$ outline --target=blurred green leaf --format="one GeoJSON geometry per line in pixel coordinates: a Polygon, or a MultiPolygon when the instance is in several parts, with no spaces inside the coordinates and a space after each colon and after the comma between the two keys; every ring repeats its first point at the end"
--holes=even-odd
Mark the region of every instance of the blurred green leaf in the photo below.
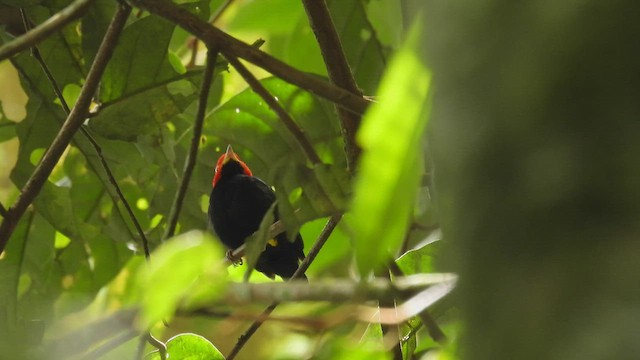
{"type": "Polygon", "coordinates": [[[201,232],[193,231],[172,238],[153,252],[151,260],[148,265],[141,268],[137,278],[134,298],[138,298],[142,307],[143,321],[143,329],[167,317],[171,316],[181,301],[189,301],[190,294],[195,292],[202,297],[202,287],[206,287],[210,301],[221,294],[226,282],[225,277],[225,270],[222,266],[222,261],[224,254],[221,244],[213,241],[209,235],[201,232]]]}
{"type": "MultiPolygon", "coordinates": [[[[199,335],[188,333],[184,333],[175,336],[167,341],[167,358],[170,359],[193,360],[224,360],[225,358],[219,350],[210,342],[205,338],[199,335]]],[[[157,360],[161,359],[159,352],[156,350],[146,355],[144,360],[157,360]]]]}
{"type": "Polygon", "coordinates": [[[428,100],[430,74],[420,59],[417,50],[421,45],[419,28],[421,24],[417,21],[407,42],[393,59],[378,92],[380,101],[373,105],[365,117],[357,138],[363,149],[352,207],[353,211],[352,225],[354,233],[356,256],[361,274],[366,274],[375,267],[383,263],[390,253],[395,252],[403,240],[410,221],[421,175],[420,168],[420,141],[427,121],[429,109],[428,100]]]}

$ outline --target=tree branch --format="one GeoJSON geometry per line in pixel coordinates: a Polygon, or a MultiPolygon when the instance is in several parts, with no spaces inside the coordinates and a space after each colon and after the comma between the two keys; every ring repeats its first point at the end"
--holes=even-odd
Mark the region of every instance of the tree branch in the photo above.
{"type": "Polygon", "coordinates": [[[264,100],[272,111],[275,112],[287,128],[294,136],[304,151],[308,159],[315,165],[321,163],[321,160],[309,140],[306,136],[303,129],[299,126],[295,122],[291,116],[257,79],[235,56],[226,56],[228,61],[238,72],[252,89],[256,93],[264,100]]]}
{"type": "Polygon", "coordinates": [[[348,110],[357,114],[363,114],[368,106],[369,101],[342,88],[327,82],[316,76],[302,72],[271,56],[231,36],[183,9],[165,0],[128,0],[133,5],[139,7],[164,18],[180,26],[206,43],[209,48],[218,48],[224,56],[234,56],[248,61],[262,68],[288,82],[333,102],[348,110]]]}
{"type": "MultiPolygon", "coordinates": [[[[148,260],[150,256],[150,251],[147,238],[130,205],[121,190],[102,152],[102,148],[93,137],[86,128],[82,124],[80,131],[90,143],[94,149],[97,156],[101,163],[109,181],[114,188],[120,200],[122,201],[125,208],[140,237],[143,247],[145,256],[148,260]]],[[[67,116],[70,114],[71,110],[63,96],[62,92],[58,84],[46,63],[42,57],[38,47],[35,45],[31,47],[32,55],[40,65],[48,79],[67,116]]],[[[29,32],[29,22],[23,9],[20,10],[25,30],[29,32]]]]}
{"type": "Polygon", "coordinates": [[[22,189],[18,199],[8,211],[7,215],[0,226],[0,252],[4,251],[6,245],[18,222],[28,207],[39,193],[75,133],[79,129],[87,115],[88,109],[103,72],[112,54],[131,9],[128,5],[120,5],[112,20],[85,81],[76,104],[40,162],[22,189]]]}
{"type": "Polygon", "coordinates": [[[311,283],[299,280],[285,282],[248,283],[244,282],[228,284],[225,295],[216,302],[227,305],[240,305],[261,302],[290,302],[313,301],[326,301],[338,303],[347,302],[363,302],[372,300],[381,301],[393,301],[397,298],[411,298],[418,292],[435,285],[454,282],[455,277],[450,274],[417,274],[395,278],[393,282],[385,278],[377,278],[363,283],[348,279],[333,279],[325,281],[318,281],[311,283]]]}
{"type": "Polygon", "coordinates": [[[8,214],[7,210],[1,202],[0,204],[0,216],[3,216],[1,217],[6,218],[8,214]]]}
{"type": "MultiPolygon", "coordinates": [[[[336,30],[329,11],[326,4],[325,0],[302,0],[306,12],[312,29],[319,45],[327,70],[330,81],[334,84],[348,91],[358,97],[362,97],[362,93],[358,87],[352,74],[341,44],[339,36],[336,30]]],[[[354,170],[361,150],[356,142],[355,137],[361,121],[361,114],[356,114],[346,111],[342,108],[336,107],[337,112],[340,119],[345,146],[348,167],[350,171],[354,170]]]]}
{"type": "Polygon", "coordinates": [[[194,167],[196,163],[198,152],[207,105],[208,98],[216,62],[218,52],[214,48],[208,51],[206,64],[201,85],[198,107],[193,129],[193,134],[189,152],[185,160],[183,175],[170,212],[169,219],[163,238],[164,240],[174,235],[179,216],[194,167]]]}
{"type": "Polygon", "coordinates": [[[41,24],[10,42],[0,47],[0,61],[4,60],[36,44],[59,30],[63,27],[84,14],[94,0],[77,0],[61,11],[57,13],[41,24]]]}
{"type": "MultiPolygon", "coordinates": [[[[321,232],[313,247],[311,249],[291,279],[295,279],[306,272],[306,271],[318,254],[341,219],[343,214],[338,214],[331,217],[321,232]]],[[[259,317],[239,339],[227,357],[226,360],[233,360],[248,341],[270,315],[278,305],[278,302],[274,302],[261,313],[259,317]]]]}

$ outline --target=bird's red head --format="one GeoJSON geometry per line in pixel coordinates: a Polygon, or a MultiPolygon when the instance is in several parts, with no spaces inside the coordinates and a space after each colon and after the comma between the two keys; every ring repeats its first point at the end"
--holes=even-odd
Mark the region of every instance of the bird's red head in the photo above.
{"type": "Polygon", "coordinates": [[[228,145],[226,152],[220,156],[216,164],[214,177],[211,184],[215,187],[216,184],[219,180],[222,174],[223,166],[231,161],[236,162],[242,167],[244,174],[248,176],[252,176],[252,172],[248,167],[239,157],[232,149],[231,145],[228,145]]]}

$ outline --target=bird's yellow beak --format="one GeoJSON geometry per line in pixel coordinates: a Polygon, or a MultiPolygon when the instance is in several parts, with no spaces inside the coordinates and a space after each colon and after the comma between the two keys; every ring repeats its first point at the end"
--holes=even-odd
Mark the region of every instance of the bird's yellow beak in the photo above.
{"type": "Polygon", "coordinates": [[[228,145],[226,152],[224,156],[222,164],[225,164],[231,160],[237,161],[239,162],[240,160],[238,156],[233,150],[231,145],[228,145]]]}

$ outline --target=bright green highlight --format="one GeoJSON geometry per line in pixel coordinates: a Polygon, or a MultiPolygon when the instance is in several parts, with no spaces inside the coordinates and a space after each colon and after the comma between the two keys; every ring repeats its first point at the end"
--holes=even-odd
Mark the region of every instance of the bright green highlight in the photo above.
{"type": "MultiPolygon", "coordinates": [[[[175,336],[167,341],[167,358],[170,359],[195,360],[223,360],[225,359],[221,352],[210,342],[205,337],[190,333],[184,333],[175,336]]],[[[144,360],[157,360],[161,359],[159,352],[156,350],[146,355],[144,360]]]]}
{"type": "Polygon", "coordinates": [[[380,86],[377,103],[373,105],[365,117],[357,138],[363,149],[352,208],[352,224],[355,237],[355,249],[359,269],[364,275],[380,264],[398,249],[404,238],[409,224],[421,174],[420,144],[427,121],[429,110],[428,98],[431,75],[419,58],[418,50],[423,42],[421,38],[421,22],[418,18],[405,44],[393,58],[380,86]]]}

